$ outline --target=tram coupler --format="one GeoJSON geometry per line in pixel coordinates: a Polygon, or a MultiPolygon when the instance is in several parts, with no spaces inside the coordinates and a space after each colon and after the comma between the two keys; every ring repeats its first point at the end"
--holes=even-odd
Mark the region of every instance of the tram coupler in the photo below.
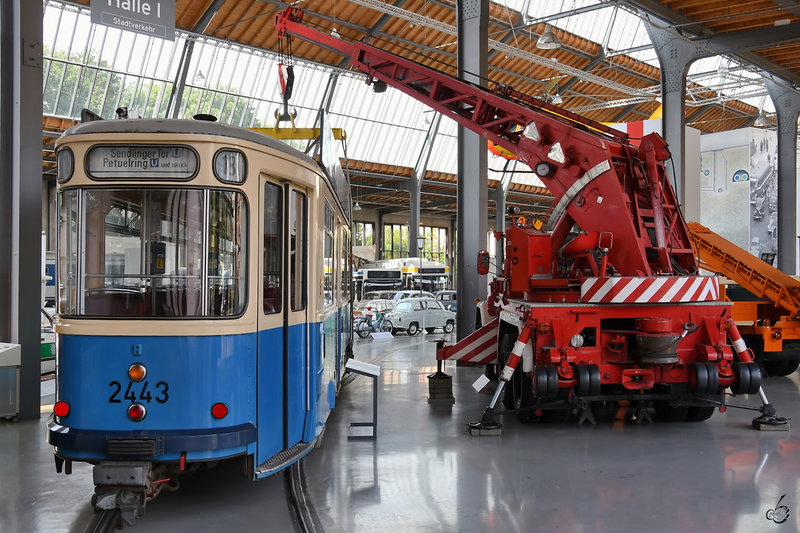
{"type": "Polygon", "coordinates": [[[139,463],[111,462],[94,465],[93,474],[95,486],[95,493],[92,497],[92,506],[98,511],[119,510],[121,521],[128,526],[132,526],[137,518],[143,515],[146,502],[146,495],[152,468],[150,463],[145,462],[139,463]]]}

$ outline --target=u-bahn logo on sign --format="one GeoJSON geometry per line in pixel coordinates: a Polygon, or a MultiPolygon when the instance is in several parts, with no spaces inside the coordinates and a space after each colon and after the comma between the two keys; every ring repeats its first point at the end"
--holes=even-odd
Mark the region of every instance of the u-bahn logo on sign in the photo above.
{"type": "Polygon", "coordinates": [[[742,182],[749,181],[749,174],[747,170],[741,169],[734,172],[732,179],[733,182],[742,182]]]}

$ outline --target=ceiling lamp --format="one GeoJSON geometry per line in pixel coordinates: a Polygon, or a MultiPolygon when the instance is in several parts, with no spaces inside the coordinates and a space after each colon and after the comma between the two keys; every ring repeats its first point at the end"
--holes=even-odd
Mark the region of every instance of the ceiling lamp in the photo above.
{"type": "Polygon", "coordinates": [[[353,207],[353,211],[359,211],[362,209],[358,201],[357,200],[355,204],[353,207]]]}
{"type": "Polygon", "coordinates": [[[773,124],[767,117],[764,111],[761,110],[758,117],[756,119],[753,124],[756,127],[771,127],[773,124]]]}
{"type": "Polygon", "coordinates": [[[563,100],[559,93],[558,89],[556,89],[556,91],[551,98],[551,103],[555,105],[561,105],[563,102],[563,100]]]}
{"type": "Polygon", "coordinates": [[[540,36],[535,46],[539,49],[545,49],[549,50],[561,48],[562,43],[554,33],[552,27],[548,24],[545,28],[545,32],[540,36]]]}

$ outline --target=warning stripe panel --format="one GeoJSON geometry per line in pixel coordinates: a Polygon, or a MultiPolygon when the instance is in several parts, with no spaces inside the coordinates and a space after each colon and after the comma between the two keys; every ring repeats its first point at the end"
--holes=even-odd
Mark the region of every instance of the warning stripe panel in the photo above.
{"type": "Polygon", "coordinates": [[[437,350],[437,360],[456,360],[476,364],[485,364],[490,363],[496,360],[497,336],[499,322],[496,318],[455,344],[450,346],[446,346],[437,350]]]}
{"type": "Polygon", "coordinates": [[[714,276],[682,276],[680,277],[628,277],[590,278],[584,281],[581,288],[581,302],[588,303],[662,303],[712,301],[719,300],[720,295],[718,278],[714,276]]]}

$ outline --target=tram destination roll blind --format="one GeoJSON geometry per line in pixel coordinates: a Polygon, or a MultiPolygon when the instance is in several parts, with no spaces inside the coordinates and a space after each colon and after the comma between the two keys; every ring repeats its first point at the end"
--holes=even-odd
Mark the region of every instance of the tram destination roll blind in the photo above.
{"type": "Polygon", "coordinates": [[[86,171],[90,177],[97,179],[190,179],[196,174],[198,166],[198,156],[192,149],[186,146],[144,145],[133,145],[127,146],[113,145],[99,145],[91,148],[87,154],[86,163],[86,171]]]}

